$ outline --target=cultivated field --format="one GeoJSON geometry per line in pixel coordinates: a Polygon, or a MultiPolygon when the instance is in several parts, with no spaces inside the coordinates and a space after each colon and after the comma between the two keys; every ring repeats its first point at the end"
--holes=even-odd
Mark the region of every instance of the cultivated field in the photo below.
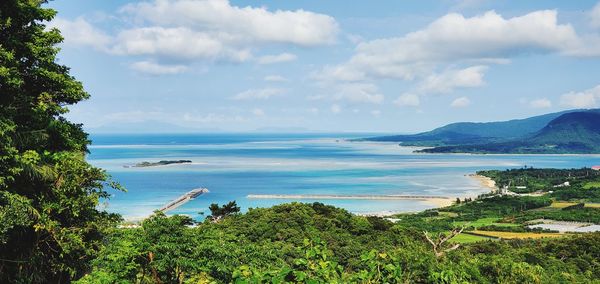
{"type": "Polygon", "coordinates": [[[532,238],[530,239],[547,238],[551,238],[564,236],[566,234],[554,233],[542,233],[522,232],[524,233],[518,232],[511,232],[489,231],[484,231],[476,230],[469,233],[483,236],[494,237],[504,239],[525,239],[532,238]]]}

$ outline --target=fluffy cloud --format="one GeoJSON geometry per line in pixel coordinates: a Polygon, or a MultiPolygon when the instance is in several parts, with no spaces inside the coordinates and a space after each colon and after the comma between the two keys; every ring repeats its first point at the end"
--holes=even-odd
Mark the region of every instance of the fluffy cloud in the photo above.
{"type": "Polygon", "coordinates": [[[541,99],[536,99],[529,102],[529,106],[533,108],[548,108],[552,107],[552,103],[549,99],[545,98],[539,98],[541,99]]]}
{"type": "Polygon", "coordinates": [[[112,37],[100,30],[94,27],[83,18],[79,17],[72,21],[58,17],[48,24],[48,28],[58,28],[64,38],[64,42],[66,45],[81,46],[88,46],[100,50],[106,51],[112,42],[112,37]]]}
{"type": "Polygon", "coordinates": [[[450,106],[456,108],[460,108],[469,106],[471,102],[469,98],[465,97],[461,97],[456,99],[451,102],[450,106]]]}
{"type": "Polygon", "coordinates": [[[237,94],[231,99],[238,100],[265,100],[271,98],[271,97],[279,95],[285,92],[285,90],[276,88],[265,88],[261,89],[251,89],[237,94]]]}
{"type": "Polygon", "coordinates": [[[156,0],[152,2],[143,2],[127,5],[120,10],[124,13],[133,16],[136,20],[150,23],[155,25],[176,27],[180,26],[193,27],[199,30],[209,30],[218,33],[224,33],[232,37],[247,41],[264,42],[287,43],[305,46],[328,44],[335,42],[338,31],[338,25],[334,18],[327,15],[302,10],[290,11],[279,10],[272,12],[263,7],[241,7],[233,6],[226,0],[156,0]]]}
{"type": "MultiPolygon", "coordinates": [[[[336,41],[339,28],[335,19],[327,15],[301,10],[292,11],[286,10],[269,11],[266,7],[240,7],[232,5],[228,0],[156,0],[129,4],[120,9],[121,21],[126,24],[112,36],[94,27],[81,17],[72,21],[58,18],[49,24],[62,30],[68,44],[90,46],[113,54],[124,55],[147,56],[145,60],[160,63],[169,62],[190,63],[197,60],[242,62],[254,59],[253,52],[266,44],[287,44],[307,47],[331,44],[336,41]]],[[[288,52],[276,55],[255,58],[258,64],[268,64],[295,60],[296,56],[288,52]]]]}
{"type": "Polygon", "coordinates": [[[592,108],[597,106],[597,103],[600,99],[600,85],[595,87],[584,91],[578,92],[570,92],[562,95],[560,99],[560,104],[567,107],[578,108],[592,108]]]}
{"type": "Polygon", "coordinates": [[[183,65],[164,65],[158,64],[154,62],[148,61],[139,61],[141,62],[136,62],[130,65],[130,68],[136,71],[143,73],[154,75],[172,74],[176,74],[181,73],[187,70],[187,67],[183,65]]]}
{"type": "Polygon", "coordinates": [[[456,70],[447,70],[440,74],[433,74],[424,79],[424,80],[420,85],[420,90],[424,92],[445,93],[451,92],[456,88],[467,88],[478,87],[484,85],[484,71],[487,70],[487,66],[473,66],[464,69],[456,70]]]}
{"type": "Polygon", "coordinates": [[[379,104],[383,102],[384,96],[378,92],[378,88],[374,84],[358,83],[347,83],[338,85],[337,86],[338,93],[334,97],[334,99],[339,100],[344,100],[349,102],[358,103],[368,103],[379,104]]]}
{"type": "Polygon", "coordinates": [[[410,93],[407,93],[400,95],[393,103],[398,106],[405,107],[403,106],[408,106],[415,107],[420,105],[420,101],[419,96],[410,93]]]}
{"type": "Polygon", "coordinates": [[[557,24],[557,12],[552,10],[533,12],[519,17],[505,18],[493,11],[469,18],[457,13],[448,14],[434,21],[424,29],[399,37],[379,39],[361,43],[356,47],[356,52],[348,62],[324,69],[337,80],[361,80],[367,77],[376,78],[392,78],[408,80],[429,74],[441,63],[467,61],[487,61],[517,54],[537,51],[542,52],[561,52],[577,45],[579,39],[571,25],[557,24]]]}
{"type": "Polygon", "coordinates": [[[224,41],[207,33],[194,31],[186,27],[167,28],[159,27],[146,27],[121,31],[117,37],[116,44],[112,49],[113,53],[124,55],[146,55],[166,60],[223,59],[233,61],[244,61],[250,58],[251,54],[249,50],[230,46],[224,41]]]}
{"type": "Polygon", "coordinates": [[[280,53],[282,54],[274,55],[270,55],[262,56],[257,59],[258,64],[271,64],[287,62],[293,61],[297,59],[297,56],[293,54],[289,53],[280,53]]]}
{"type": "MultiPolygon", "coordinates": [[[[509,64],[511,57],[532,53],[543,54],[552,53],[568,56],[591,56],[600,55],[600,37],[592,35],[579,36],[571,25],[558,22],[558,13],[554,10],[542,10],[515,17],[505,17],[492,10],[469,18],[458,13],[451,13],[438,18],[422,29],[400,36],[359,42],[353,55],[346,61],[336,65],[328,65],[315,72],[312,77],[321,82],[325,82],[324,87],[350,83],[373,84],[379,80],[392,79],[417,82],[407,92],[393,102],[398,106],[416,106],[420,104],[419,96],[431,93],[450,93],[458,88],[473,88],[485,85],[484,76],[489,66],[496,64],[509,64]]],[[[467,100],[461,100],[456,103],[460,105],[467,100]]]]}

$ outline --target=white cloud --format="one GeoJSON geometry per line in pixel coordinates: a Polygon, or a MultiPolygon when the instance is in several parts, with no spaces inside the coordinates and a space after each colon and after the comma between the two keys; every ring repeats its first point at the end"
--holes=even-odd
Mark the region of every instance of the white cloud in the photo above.
{"type": "Polygon", "coordinates": [[[408,81],[416,81],[406,94],[399,97],[394,103],[401,106],[419,106],[419,97],[428,93],[448,93],[458,88],[472,88],[485,86],[484,76],[489,66],[499,64],[510,64],[510,58],[526,54],[545,54],[552,53],[564,56],[600,56],[600,36],[591,34],[579,36],[570,23],[559,23],[557,10],[541,10],[514,17],[505,17],[492,10],[469,18],[458,13],[449,13],[435,20],[422,29],[399,36],[359,42],[352,57],[339,64],[326,66],[316,71],[311,76],[327,88],[341,84],[354,83],[373,84],[380,80],[392,79],[408,81]]]}
{"type": "Polygon", "coordinates": [[[368,103],[379,104],[383,102],[384,96],[378,92],[378,88],[374,84],[360,83],[348,83],[337,85],[337,93],[334,97],[334,99],[339,100],[344,100],[349,102],[358,103],[368,103]]]}
{"type": "Polygon", "coordinates": [[[113,40],[109,35],[94,27],[83,18],[79,17],[72,21],[58,17],[57,17],[48,24],[48,28],[58,28],[64,38],[64,42],[66,45],[79,46],[89,46],[99,50],[106,50],[113,40]]]}
{"type": "Polygon", "coordinates": [[[367,77],[366,73],[362,71],[357,68],[353,68],[347,65],[326,66],[321,70],[311,73],[311,77],[317,80],[326,81],[358,81],[365,80],[367,77]]]}
{"type": "Polygon", "coordinates": [[[597,106],[597,103],[600,99],[600,85],[595,87],[584,91],[576,92],[570,92],[562,95],[560,99],[560,104],[567,107],[578,108],[592,108],[597,106]]]}
{"type": "Polygon", "coordinates": [[[470,99],[466,97],[461,97],[456,99],[451,102],[450,106],[456,108],[460,108],[469,106],[471,103],[470,99]]]}
{"type": "Polygon", "coordinates": [[[600,2],[598,2],[589,14],[590,18],[590,23],[592,27],[600,29],[600,2]]]}
{"type": "Polygon", "coordinates": [[[288,82],[289,80],[282,76],[278,75],[266,75],[263,80],[269,82],[288,82]]]}
{"type": "Polygon", "coordinates": [[[112,52],[121,55],[147,55],[170,60],[175,59],[182,60],[205,59],[224,59],[238,62],[245,61],[252,57],[249,50],[241,48],[228,46],[226,42],[208,33],[195,31],[185,27],[168,28],[158,27],[145,27],[132,29],[121,31],[117,37],[117,44],[112,48],[112,52]]]}
{"type": "Polygon", "coordinates": [[[395,105],[403,107],[404,106],[408,106],[415,107],[420,105],[420,101],[419,96],[410,93],[406,93],[401,95],[393,102],[395,105]]]}
{"type": "Polygon", "coordinates": [[[424,92],[443,93],[447,93],[452,91],[456,88],[472,88],[481,86],[485,84],[483,79],[485,70],[487,70],[487,66],[483,66],[474,66],[458,70],[452,70],[454,69],[447,70],[440,74],[433,74],[427,77],[420,85],[420,90],[424,92]]]}
{"type": "Polygon", "coordinates": [[[136,62],[130,65],[130,68],[141,73],[151,74],[152,75],[175,74],[181,73],[187,70],[187,67],[183,65],[164,65],[158,64],[154,62],[148,61],[139,61],[141,62],[136,62]]]}
{"type": "Polygon", "coordinates": [[[289,11],[284,10],[270,11],[263,7],[241,7],[233,6],[226,0],[156,0],[152,2],[143,2],[127,5],[120,10],[124,13],[131,15],[139,21],[143,21],[157,26],[185,26],[203,30],[209,30],[230,35],[247,41],[285,43],[309,46],[328,44],[335,42],[339,28],[335,19],[327,15],[315,13],[303,10],[289,11]]]}
{"type": "Polygon", "coordinates": [[[258,108],[256,108],[252,110],[253,115],[258,116],[264,116],[265,114],[265,113],[262,109],[258,108]]]}
{"type": "Polygon", "coordinates": [[[340,106],[336,104],[334,104],[330,107],[332,108],[330,108],[332,113],[337,114],[341,112],[342,110],[340,106]]]}
{"type": "Polygon", "coordinates": [[[238,100],[265,100],[278,95],[282,94],[286,91],[285,90],[276,88],[265,88],[261,89],[251,89],[237,94],[231,99],[238,100]]]}
{"type": "MultiPolygon", "coordinates": [[[[278,44],[287,44],[307,47],[331,44],[336,41],[339,28],[335,19],[327,15],[303,10],[282,10],[270,11],[264,7],[240,7],[232,5],[228,0],[156,0],[129,4],[120,9],[120,19],[124,24],[112,36],[94,27],[81,17],[71,21],[59,18],[49,24],[62,29],[67,44],[93,47],[112,54],[127,56],[146,56],[142,61],[150,61],[162,64],[166,62],[175,62],[191,64],[195,61],[221,61],[244,62],[254,58],[253,53],[265,45],[278,44]]],[[[276,55],[263,56],[256,59],[259,64],[267,64],[292,61],[296,59],[295,54],[284,53],[276,55]]]]}
{"type": "Polygon", "coordinates": [[[297,56],[293,54],[289,53],[283,53],[275,55],[270,55],[262,56],[257,59],[257,63],[260,64],[271,64],[287,62],[293,61],[297,59],[297,56]]]}
{"type": "Polygon", "coordinates": [[[379,110],[372,110],[371,112],[371,116],[372,115],[376,117],[379,117],[381,115],[381,111],[379,110]]]}
{"type": "Polygon", "coordinates": [[[345,63],[335,66],[329,66],[323,69],[324,74],[329,74],[334,80],[361,80],[365,78],[393,78],[407,80],[427,76],[441,64],[451,62],[495,61],[521,53],[542,52],[565,52],[580,45],[580,40],[570,24],[557,24],[557,11],[545,10],[530,13],[519,17],[505,18],[493,11],[469,18],[457,13],[448,14],[436,20],[423,29],[403,36],[373,40],[359,44],[354,55],[345,63]]]}
{"type": "Polygon", "coordinates": [[[552,107],[552,103],[549,99],[545,98],[539,98],[541,99],[536,99],[529,102],[530,107],[535,108],[548,108],[552,107]]]}

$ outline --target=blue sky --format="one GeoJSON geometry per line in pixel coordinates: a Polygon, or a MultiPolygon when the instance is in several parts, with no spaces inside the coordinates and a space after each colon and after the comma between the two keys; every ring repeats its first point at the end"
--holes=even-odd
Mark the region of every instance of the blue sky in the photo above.
{"type": "Polygon", "coordinates": [[[71,107],[70,119],[84,123],[89,131],[123,131],[140,132],[292,130],[407,133],[426,130],[452,122],[506,120],[574,108],[595,108],[600,102],[600,4],[596,1],[496,1],[474,0],[451,1],[363,1],[356,3],[345,1],[280,1],[173,0],[131,1],[55,0],[48,5],[58,11],[58,17],[48,25],[62,29],[65,40],[59,57],[92,95],[91,99],[71,107]]]}

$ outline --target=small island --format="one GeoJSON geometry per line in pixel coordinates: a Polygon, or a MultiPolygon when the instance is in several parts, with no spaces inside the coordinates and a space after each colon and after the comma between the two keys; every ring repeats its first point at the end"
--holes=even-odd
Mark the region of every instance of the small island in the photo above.
{"type": "Polygon", "coordinates": [[[133,167],[148,167],[161,166],[175,164],[179,164],[192,163],[192,161],[190,160],[160,160],[162,161],[154,162],[150,162],[146,161],[132,165],[134,166],[127,165],[123,166],[126,168],[133,167]]]}

